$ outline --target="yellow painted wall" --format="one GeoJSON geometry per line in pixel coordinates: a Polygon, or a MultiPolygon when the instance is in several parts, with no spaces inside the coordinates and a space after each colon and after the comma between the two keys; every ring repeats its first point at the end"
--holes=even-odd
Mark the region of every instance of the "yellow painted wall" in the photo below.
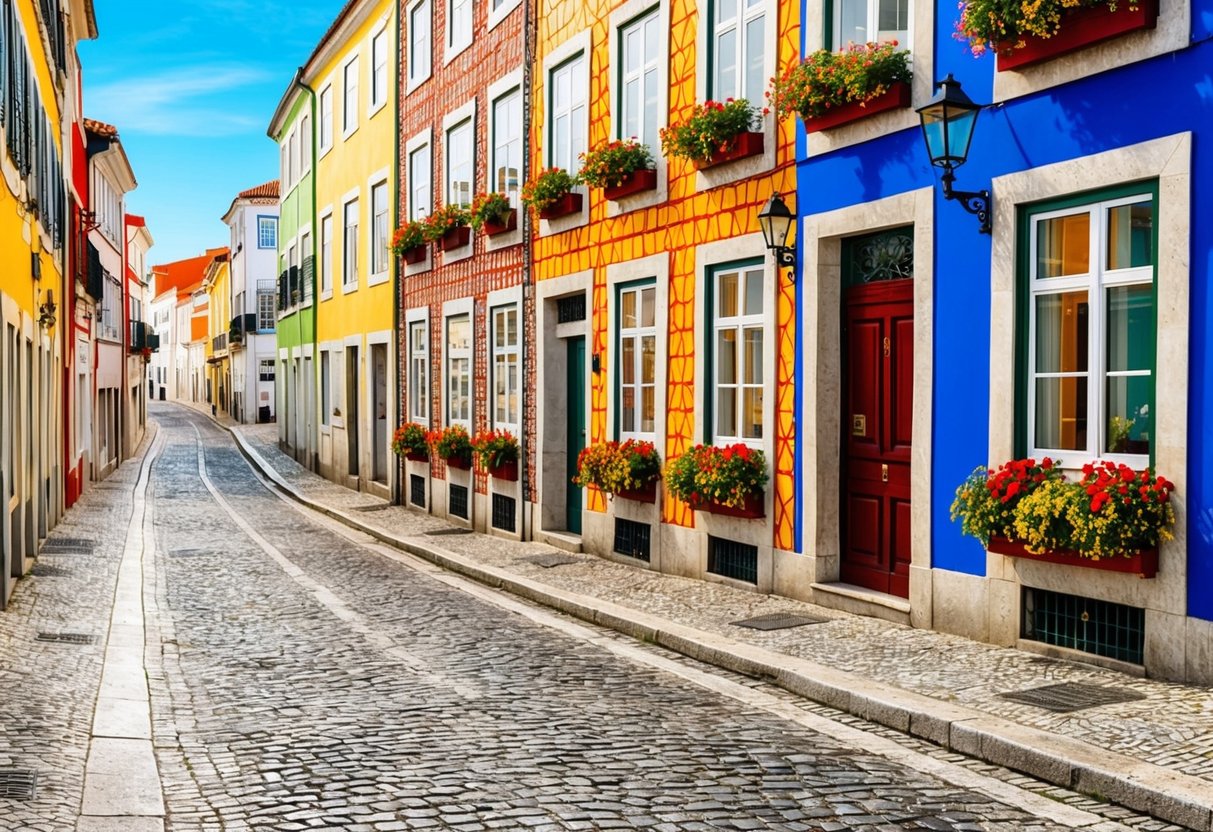
{"type": "MultiPolygon", "coordinates": [[[[795,194],[793,121],[776,122],[778,146],[775,171],[710,190],[696,192],[696,170],[685,160],[669,158],[669,198],[659,205],[608,218],[606,201],[597,189],[590,189],[590,223],[580,229],[535,239],[535,279],[542,280],[592,269],[594,315],[590,351],[612,357],[611,336],[605,329],[608,294],[606,266],[665,252],[670,255],[669,308],[667,343],[666,446],[661,449],[665,461],[681,455],[693,441],[695,401],[705,393],[694,388],[695,348],[703,339],[694,332],[695,308],[704,301],[696,296],[695,246],[758,232],[757,212],[773,191],[795,194]]],[[[547,53],[583,31],[590,30],[589,148],[613,139],[610,111],[611,97],[618,94],[618,67],[610,65],[609,16],[620,0],[553,0],[539,13],[536,67],[541,66],[547,53]]],[[[777,288],[776,331],[767,334],[778,348],[775,406],[774,459],[770,460],[774,493],[773,546],[793,549],[794,428],[795,286],[780,276],[777,288]]],[[[670,0],[668,125],[680,122],[696,102],[697,40],[701,14],[706,13],[707,2],[670,0]]],[[[781,68],[799,57],[800,15],[798,2],[778,0],[776,65],[781,68]]],[[[540,70],[534,73],[531,170],[545,168],[542,144],[546,131],[547,80],[540,70]]],[[[610,372],[592,375],[590,443],[607,440],[607,386],[615,378],[610,372]]],[[[667,496],[663,520],[685,526],[693,525],[693,513],[683,504],[667,496]]],[[[591,488],[586,504],[590,510],[606,511],[605,497],[591,488]]]]}

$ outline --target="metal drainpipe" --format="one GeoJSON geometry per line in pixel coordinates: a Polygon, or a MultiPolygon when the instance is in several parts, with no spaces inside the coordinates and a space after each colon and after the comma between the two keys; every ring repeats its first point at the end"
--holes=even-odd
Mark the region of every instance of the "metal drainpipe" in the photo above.
{"type": "MultiPolygon", "coordinates": [[[[521,429],[519,461],[521,533],[522,540],[533,539],[534,515],[530,511],[530,529],[526,506],[532,495],[528,479],[527,452],[529,448],[527,425],[527,374],[529,370],[526,332],[528,303],[532,300],[532,226],[530,210],[522,210],[523,259],[522,270],[522,290],[523,336],[520,348],[520,361],[522,377],[520,381],[520,415],[521,429]]],[[[532,73],[533,38],[531,9],[533,0],[524,0],[523,5],[523,123],[527,125],[528,145],[522,159],[521,182],[528,182],[531,156],[530,135],[532,104],[532,73]]],[[[532,337],[537,337],[537,324],[538,310],[531,305],[532,311],[530,328],[532,337]]],[[[531,423],[537,431],[537,418],[531,423]]]]}
{"type": "MultiPolygon", "coordinates": [[[[297,85],[308,92],[310,103],[310,120],[312,132],[310,172],[311,182],[311,212],[310,216],[314,250],[313,257],[315,257],[315,241],[318,230],[317,223],[316,187],[317,173],[316,169],[317,129],[317,98],[315,90],[303,81],[303,67],[299,67],[297,85]]],[[[310,336],[310,340],[313,347],[313,383],[319,372],[319,359],[316,339],[318,311],[320,303],[318,289],[315,283],[317,269],[313,268],[313,276],[312,313],[313,317],[310,336]]],[[[315,418],[318,407],[313,407],[312,418],[316,441],[310,457],[307,461],[307,469],[319,472],[318,456],[319,434],[319,421],[315,418]]],[[[303,342],[301,319],[302,310],[297,313],[297,329],[301,346],[303,342]]],[[[313,384],[318,398],[320,393],[318,384],[313,384]]],[[[311,446],[313,436],[309,433],[307,443],[311,446]]]]}
{"type": "MultiPolygon", "coordinates": [[[[392,339],[394,375],[396,425],[403,425],[405,411],[402,380],[401,339],[400,323],[405,297],[399,257],[393,253],[390,266],[393,286],[393,328],[392,339]]],[[[393,212],[397,218],[397,224],[401,219],[399,214],[401,182],[400,172],[402,161],[401,151],[402,137],[402,126],[400,122],[400,66],[403,53],[403,17],[399,14],[400,4],[394,4],[394,13],[396,17],[396,63],[393,73],[393,117],[395,126],[394,169],[392,173],[393,183],[393,212]]],[[[407,504],[404,482],[406,466],[402,460],[397,459],[395,468],[397,473],[392,491],[392,503],[407,504]]]]}

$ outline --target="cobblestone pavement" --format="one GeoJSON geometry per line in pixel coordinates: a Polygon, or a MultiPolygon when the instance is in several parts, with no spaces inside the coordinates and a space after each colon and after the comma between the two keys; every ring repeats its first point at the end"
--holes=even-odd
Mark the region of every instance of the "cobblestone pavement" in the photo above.
{"type": "Polygon", "coordinates": [[[273,494],[258,481],[228,436],[196,412],[154,407],[167,441],[153,468],[152,489],[156,542],[152,637],[159,642],[158,658],[149,663],[154,735],[171,830],[614,829],[1007,829],[1126,828],[1105,818],[1151,830],[1172,827],[954,755],[803,701],[766,684],[725,673],[493,593],[381,549],[273,494]]]}

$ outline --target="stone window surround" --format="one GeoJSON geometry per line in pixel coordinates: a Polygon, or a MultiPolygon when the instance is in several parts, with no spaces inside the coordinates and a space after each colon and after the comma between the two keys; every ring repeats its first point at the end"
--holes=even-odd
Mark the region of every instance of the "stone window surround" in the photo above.
{"type": "MultiPolygon", "coordinates": [[[[1146,608],[1146,664],[1153,669],[1160,660],[1170,669],[1179,661],[1179,670],[1168,675],[1183,678],[1182,659],[1162,657],[1184,643],[1183,619],[1187,604],[1187,557],[1185,513],[1187,461],[1189,278],[1192,134],[1185,132],[994,178],[990,187],[995,203],[1005,206],[993,229],[991,279],[989,462],[999,462],[1015,457],[1015,383],[1017,215],[1014,206],[1146,179],[1158,179],[1157,321],[1156,363],[1169,369],[1156,377],[1157,435],[1155,467],[1176,484],[1174,540],[1161,548],[1159,576],[1151,580],[1090,570],[1081,571],[1082,595],[1146,608]]],[[[989,622],[990,640],[999,644],[1017,644],[1019,593],[1022,585],[1063,592],[1074,592],[1074,568],[987,555],[985,572],[990,581],[989,622]]]]}
{"type": "MultiPolygon", "coordinates": [[[[622,62],[622,50],[620,40],[620,30],[640,17],[652,11],[656,11],[659,32],[665,33],[664,41],[659,44],[661,56],[658,62],[658,115],[657,130],[668,126],[670,81],[670,19],[669,0],[627,0],[611,12],[609,19],[607,52],[608,59],[606,88],[609,96],[609,123],[613,126],[610,138],[622,138],[616,132],[622,122],[618,76],[615,70],[622,62]]],[[[668,199],[668,162],[659,145],[654,153],[657,183],[657,189],[626,197],[621,201],[606,200],[608,218],[643,208],[659,205],[668,199]]],[[[593,66],[589,68],[592,89],[593,66]]]]}
{"type": "Polygon", "coordinates": [[[316,252],[317,263],[316,270],[320,278],[318,287],[319,300],[324,301],[333,298],[334,273],[333,268],[333,253],[335,249],[335,233],[336,229],[332,204],[327,204],[317,214],[321,238],[317,241],[316,252]],[[330,221],[329,232],[330,232],[328,257],[325,261],[323,255],[323,244],[324,222],[326,218],[330,221]],[[326,291],[323,287],[323,279],[326,275],[328,279],[328,287],[326,291]]]}
{"type": "MultiPolygon", "coordinates": [[[[668,416],[667,405],[669,322],[669,289],[670,253],[663,252],[606,266],[607,299],[604,328],[607,340],[602,370],[605,375],[607,440],[621,435],[617,411],[617,388],[616,365],[619,360],[618,329],[618,285],[645,279],[655,279],[655,321],[656,343],[654,444],[663,455],[667,445],[668,416]]],[[[594,310],[595,315],[601,314],[601,310],[594,310]]]]}
{"type": "Polygon", "coordinates": [[[393,255],[390,249],[391,237],[393,232],[390,169],[385,167],[373,173],[367,180],[366,232],[366,266],[368,273],[366,284],[370,287],[388,282],[391,276],[391,259],[393,255]],[[387,266],[384,271],[376,273],[370,271],[374,264],[374,188],[380,185],[385,186],[387,203],[387,240],[389,247],[387,257],[387,266]]]}
{"type": "Polygon", "coordinates": [[[359,103],[358,99],[360,94],[361,74],[360,48],[356,48],[340,62],[341,71],[342,89],[341,114],[342,119],[341,136],[344,142],[357,131],[360,124],[359,103]],[[350,66],[354,66],[354,81],[355,87],[353,99],[353,116],[352,123],[347,126],[346,122],[348,89],[348,74],[350,66]]]}
{"type": "Polygon", "coordinates": [[[393,349],[393,333],[391,329],[374,331],[366,333],[362,350],[364,384],[362,386],[362,401],[359,406],[365,416],[362,426],[366,431],[360,442],[360,453],[365,453],[369,463],[366,475],[368,484],[373,483],[380,489],[387,488],[389,496],[397,476],[394,455],[390,446],[392,438],[391,422],[395,419],[391,406],[396,400],[396,356],[393,349]],[[372,347],[378,345],[385,347],[385,411],[387,415],[387,432],[384,450],[386,457],[383,463],[386,474],[386,483],[380,483],[373,479],[374,463],[374,439],[376,415],[374,409],[374,368],[372,347]]]}
{"type": "MultiPolygon", "coordinates": [[[[586,73],[588,81],[592,69],[591,64],[592,47],[591,30],[587,28],[570,37],[546,55],[543,60],[543,121],[537,124],[546,167],[551,167],[549,132],[551,128],[550,102],[551,98],[551,75],[556,68],[580,55],[586,63],[586,73]]],[[[574,191],[583,195],[583,206],[581,211],[573,215],[552,220],[539,220],[540,237],[575,229],[586,225],[589,220],[589,193],[585,186],[577,186],[574,191]]],[[[591,105],[587,95],[584,129],[588,142],[591,105]]]]}
{"type": "MultiPolygon", "coordinates": [[[[805,556],[814,562],[808,571],[815,585],[839,581],[841,544],[839,510],[840,488],[842,383],[841,360],[841,307],[842,299],[841,254],[843,238],[908,225],[914,227],[914,390],[933,390],[934,187],[928,187],[805,217],[802,223],[802,324],[801,344],[826,346],[804,350],[801,398],[802,412],[800,435],[805,437],[802,481],[807,492],[802,509],[805,556]]],[[[931,516],[933,402],[930,392],[914,396],[912,409],[910,617],[915,626],[930,627],[932,619],[931,516]]]]}
{"type": "MultiPolygon", "coordinates": [[[[444,115],[442,125],[442,167],[443,173],[441,183],[442,206],[448,203],[450,180],[450,136],[452,129],[459,126],[465,121],[469,122],[471,137],[471,194],[473,198],[478,191],[476,186],[477,176],[477,100],[474,95],[467,103],[444,115]]],[[[474,251],[475,235],[474,230],[469,236],[468,244],[460,248],[442,252],[443,266],[471,257],[474,251]]]]}
{"type": "Polygon", "coordinates": [[[320,122],[318,133],[317,150],[318,148],[317,159],[322,158],[332,150],[335,143],[334,135],[335,106],[332,75],[321,86],[317,96],[318,121],[320,122]],[[328,131],[326,135],[323,127],[323,115],[324,97],[327,92],[329,98],[328,131]]]}
{"type": "MultiPolygon", "coordinates": [[[[489,103],[487,115],[488,127],[486,146],[490,158],[486,167],[486,192],[490,189],[492,174],[491,166],[494,162],[495,110],[495,101],[516,88],[522,95],[523,72],[520,66],[488,86],[486,98],[489,103]]],[[[484,235],[485,251],[492,251],[523,243],[524,212],[528,209],[520,201],[518,206],[517,229],[492,237],[484,235]]],[[[529,149],[526,145],[528,138],[526,124],[522,125],[523,154],[524,160],[529,149]]]]}
{"type": "Polygon", "coordinates": [[[369,34],[366,41],[366,53],[369,58],[368,62],[367,91],[367,116],[368,120],[385,108],[391,96],[393,77],[393,61],[397,53],[392,44],[392,34],[388,27],[391,20],[391,11],[389,10],[376,23],[369,34]],[[382,34],[386,34],[385,46],[387,53],[385,88],[382,99],[378,101],[374,100],[374,79],[375,69],[374,62],[375,56],[374,43],[376,38],[382,34]]]}
{"type": "Polygon", "coordinates": [[[440,416],[438,422],[440,426],[445,427],[454,424],[464,424],[462,420],[452,423],[447,418],[449,405],[448,397],[449,341],[447,337],[447,326],[450,319],[454,317],[467,316],[470,325],[469,370],[470,381],[469,392],[469,416],[466,426],[470,435],[476,422],[477,414],[475,408],[476,393],[475,389],[477,352],[476,348],[477,326],[474,299],[469,297],[443,302],[441,326],[442,357],[439,376],[440,382],[440,416]]]}
{"type": "MultiPolygon", "coordinates": [[[[340,238],[341,248],[341,277],[340,286],[342,295],[349,294],[357,291],[361,285],[360,272],[363,266],[361,262],[355,261],[355,271],[352,282],[346,282],[346,268],[347,260],[346,243],[347,209],[352,202],[357,204],[357,233],[360,238],[364,230],[364,225],[362,216],[363,206],[359,187],[355,187],[343,195],[339,201],[342,208],[342,221],[340,238]]],[[[355,249],[359,246],[356,238],[355,243],[355,249]]]]}
{"type": "MultiPolygon", "coordinates": [[[[696,191],[702,191],[728,184],[771,171],[775,168],[779,141],[779,125],[773,112],[763,117],[764,151],[762,155],[698,171],[696,175],[696,191]]],[[[764,18],[765,24],[763,77],[768,79],[777,74],[779,39],[778,41],[779,11],[778,4],[772,0],[764,0],[764,18]]],[[[708,13],[704,12],[699,15],[697,31],[696,55],[710,55],[713,48],[713,23],[708,13]]],[[[696,102],[708,100],[709,84],[707,69],[709,60],[696,60],[696,102]]],[[[750,102],[760,110],[766,106],[766,101],[750,102]]]]}
{"type": "Polygon", "coordinates": [[[451,29],[452,8],[455,0],[441,0],[445,5],[445,28],[443,41],[444,51],[443,67],[447,65],[459,55],[469,48],[474,41],[476,24],[476,13],[475,0],[467,0],[469,17],[469,27],[466,36],[454,41],[451,29]]]}
{"type": "Polygon", "coordinates": [[[414,13],[423,5],[429,11],[430,25],[429,51],[427,57],[427,67],[425,72],[414,77],[412,73],[411,57],[405,68],[406,95],[413,92],[432,76],[433,68],[433,0],[416,0],[407,6],[404,27],[402,27],[410,47],[412,42],[410,26],[414,13]]]}
{"type": "Polygon", "coordinates": [[[406,388],[408,392],[405,405],[407,421],[414,421],[426,427],[430,425],[432,409],[432,374],[433,376],[430,322],[430,310],[428,306],[408,308],[405,313],[405,327],[404,340],[408,366],[406,374],[406,388]],[[426,350],[427,384],[425,408],[426,413],[422,416],[412,412],[411,387],[414,380],[412,376],[412,367],[413,355],[411,337],[412,326],[417,323],[424,323],[426,335],[426,350]]]}
{"type": "Polygon", "coordinates": [[[513,10],[521,5],[522,0],[500,0],[499,4],[496,0],[488,0],[489,6],[487,13],[486,31],[491,30],[508,17],[513,10]]]}
{"type": "MultiPolygon", "coordinates": [[[[428,127],[408,139],[406,143],[404,160],[407,172],[405,182],[411,182],[411,158],[413,153],[423,147],[428,145],[430,150],[430,202],[432,211],[434,190],[433,177],[433,153],[432,128],[428,127]]],[[[404,276],[411,276],[432,270],[433,264],[432,245],[426,244],[425,249],[426,253],[424,260],[416,264],[404,264],[404,276]]],[[[402,219],[412,220],[411,196],[412,192],[410,185],[402,189],[405,201],[405,209],[402,215],[402,219]]]]}
{"type": "Polygon", "coordinates": [[[523,323],[522,290],[520,285],[488,293],[485,306],[486,324],[486,390],[489,414],[486,421],[491,429],[506,429],[513,433],[521,443],[522,396],[522,387],[525,383],[525,374],[521,361],[522,356],[525,351],[525,335],[523,323]],[[513,306],[517,316],[517,343],[516,350],[518,357],[519,407],[518,422],[498,424],[495,420],[495,406],[493,402],[495,394],[495,351],[494,310],[513,306]]]}
{"type": "MultiPolygon", "coordinates": [[[[926,0],[911,0],[911,32],[909,45],[912,58],[911,106],[866,117],[845,125],[806,135],[806,150],[808,157],[817,156],[842,148],[870,141],[895,132],[919,126],[919,117],[913,108],[922,106],[933,97],[935,90],[935,4],[926,0]]],[[[805,54],[824,48],[824,3],[834,0],[813,0],[806,4],[805,26],[805,54]]],[[[797,118],[796,130],[803,130],[803,126],[797,118]]]]}

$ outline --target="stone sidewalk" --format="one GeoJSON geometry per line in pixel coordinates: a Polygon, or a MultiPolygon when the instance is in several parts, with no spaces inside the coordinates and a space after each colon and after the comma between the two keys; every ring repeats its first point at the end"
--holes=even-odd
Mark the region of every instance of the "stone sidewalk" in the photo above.
{"type": "Polygon", "coordinates": [[[251,462],[286,494],[391,545],[482,582],[709,663],[767,679],[811,699],[931,741],[942,746],[1195,829],[1213,830],[1213,690],[1126,676],[1118,672],[999,647],[718,584],[669,576],[589,555],[568,556],[572,562],[548,569],[532,560],[541,553],[568,555],[547,545],[476,534],[428,535],[451,526],[444,521],[331,483],[306,470],[277,448],[276,425],[233,426],[222,421],[251,462]],[[1000,695],[1065,682],[1095,685],[1139,695],[1134,700],[1061,714],[1006,699],[1000,695]],[[823,623],[764,632],[735,625],[738,620],[776,612],[822,618],[823,623]]]}

